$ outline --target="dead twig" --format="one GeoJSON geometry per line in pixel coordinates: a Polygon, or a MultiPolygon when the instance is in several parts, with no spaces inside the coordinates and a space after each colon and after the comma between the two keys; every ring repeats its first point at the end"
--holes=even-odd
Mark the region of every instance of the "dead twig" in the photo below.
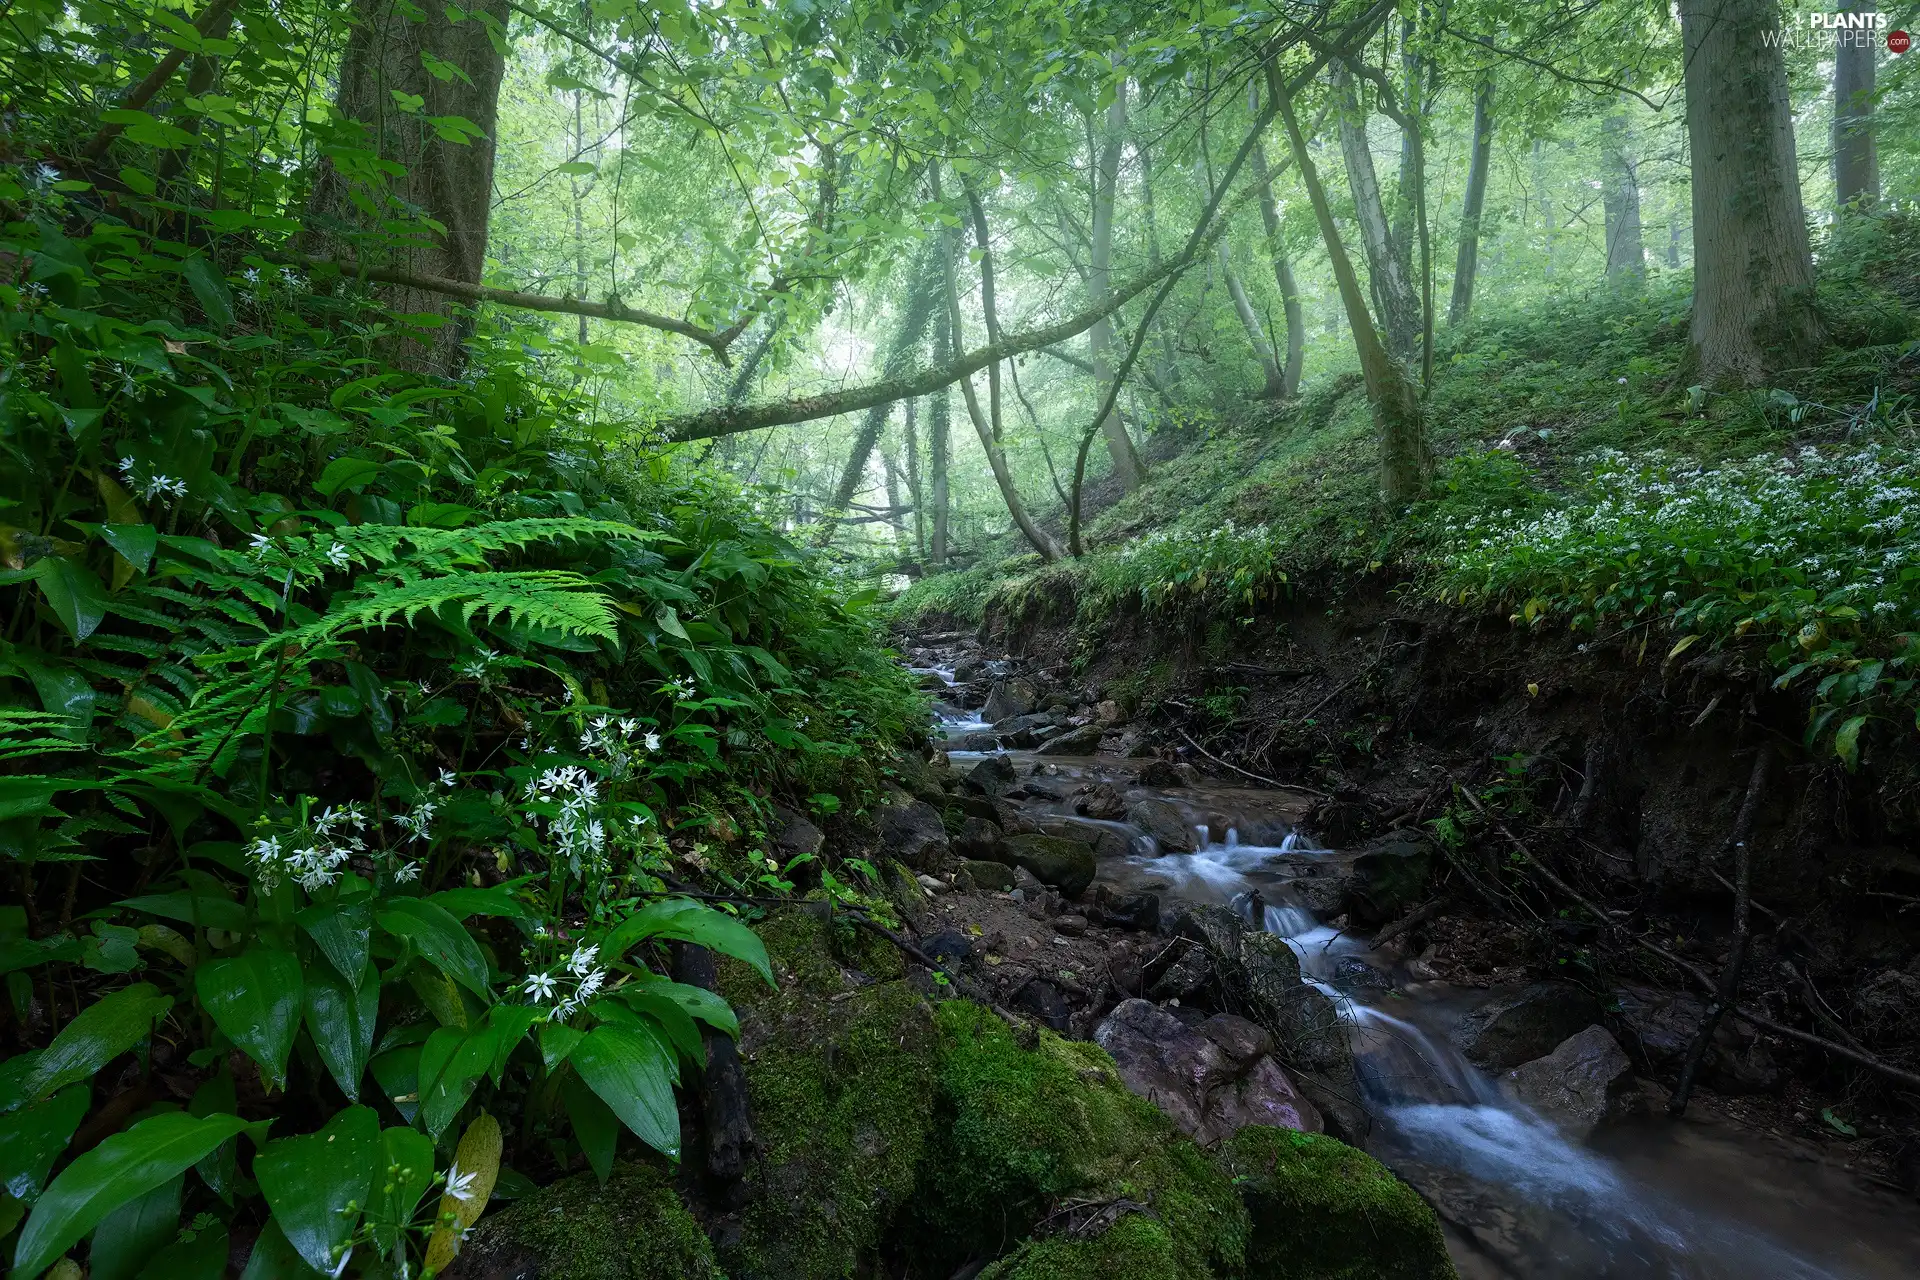
{"type": "Polygon", "coordinates": [[[1183,729],[1177,730],[1186,741],[1208,759],[1250,779],[1278,789],[1287,789],[1301,791],[1324,798],[1331,798],[1330,793],[1299,784],[1288,784],[1253,773],[1216,756],[1201,745],[1183,729]]]}

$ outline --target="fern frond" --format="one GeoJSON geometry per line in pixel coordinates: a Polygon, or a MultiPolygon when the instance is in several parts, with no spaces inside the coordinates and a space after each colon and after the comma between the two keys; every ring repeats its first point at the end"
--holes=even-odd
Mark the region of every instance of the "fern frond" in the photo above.
{"type": "Polygon", "coordinates": [[[615,635],[615,619],[608,603],[589,580],[574,572],[559,570],[471,572],[373,588],[362,595],[340,602],[319,620],[269,641],[269,646],[285,642],[309,647],[351,630],[387,625],[400,618],[410,625],[422,611],[437,611],[448,605],[458,605],[464,621],[480,615],[491,621],[504,617],[509,624],[524,623],[575,636],[610,638],[615,635]]]}

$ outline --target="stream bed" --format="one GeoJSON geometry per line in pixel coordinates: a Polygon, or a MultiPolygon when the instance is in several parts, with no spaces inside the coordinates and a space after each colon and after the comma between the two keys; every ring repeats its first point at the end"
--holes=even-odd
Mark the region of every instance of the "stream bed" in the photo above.
{"type": "MultiPolygon", "coordinates": [[[[1300,959],[1302,977],[1334,998],[1346,1026],[1374,1127],[1367,1148],[1420,1191],[1439,1211],[1456,1265],[1465,1280],[1483,1277],[1670,1277],[1694,1280],[1843,1277],[1877,1280],[1920,1276],[1920,1213],[1912,1201],[1869,1184],[1810,1144],[1749,1130],[1698,1104],[1677,1122],[1656,1111],[1598,1130],[1590,1141],[1575,1141],[1507,1095],[1449,1042],[1449,1028],[1488,993],[1414,976],[1407,964],[1373,951],[1367,939],[1317,919],[1293,883],[1341,853],[1320,848],[1296,825],[1301,799],[1288,793],[1232,786],[1142,787],[1134,781],[1140,761],[1007,750],[1017,774],[1041,786],[1026,802],[1034,814],[1084,824],[1103,849],[1096,880],[1121,893],[1152,891],[1166,901],[1232,905],[1248,921],[1284,937],[1300,959]],[[1195,852],[1165,854],[1138,825],[1078,817],[1071,801],[1043,798],[1103,782],[1133,801],[1156,798],[1175,805],[1195,830],[1195,852]]],[[[939,728],[954,746],[987,728],[973,713],[946,706],[939,728]]],[[[954,749],[949,758],[962,772],[989,753],[954,749]]],[[[928,666],[913,669],[951,681],[952,669],[928,666]]]]}

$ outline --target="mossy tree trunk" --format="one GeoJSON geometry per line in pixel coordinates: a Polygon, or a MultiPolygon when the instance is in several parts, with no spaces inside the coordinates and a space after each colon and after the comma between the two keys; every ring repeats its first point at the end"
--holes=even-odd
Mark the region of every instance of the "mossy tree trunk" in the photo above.
{"type": "Polygon", "coordinates": [[[1782,52],[1773,37],[1782,20],[1775,0],[1681,0],[1680,11],[1684,49],[1687,123],[1691,157],[1695,284],[1691,335],[1700,379],[1704,385],[1760,386],[1774,369],[1801,363],[1819,345],[1819,327],[1813,303],[1814,273],[1799,184],[1791,106],[1782,52]]]}
{"type": "Polygon", "coordinates": [[[1324,240],[1360,362],[1374,421],[1380,454],[1382,495],[1389,503],[1402,504],[1424,495],[1430,481],[1432,466],[1419,397],[1401,362],[1382,344],[1354,269],[1335,222],[1330,202],[1308,150],[1291,101],[1271,67],[1268,75],[1300,174],[1324,240]]]}
{"type": "Polygon", "coordinates": [[[1334,76],[1340,144],[1369,269],[1370,284],[1390,353],[1403,360],[1412,356],[1421,330],[1421,303],[1414,285],[1405,246],[1395,243],[1378,182],[1367,131],[1367,114],[1361,105],[1350,71],[1343,65],[1336,65],[1334,76]]]}
{"type": "MultiPolygon", "coordinates": [[[[1100,140],[1093,202],[1088,284],[1090,301],[1098,305],[1110,295],[1113,224],[1118,192],[1120,161],[1128,125],[1126,92],[1124,82],[1117,91],[1115,99],[1107,114],[1104,133],[1100,140]]],[[[1115,474],[1125,491],[1131,491],[1139,485],[1144,470],[1118,411],[1109,412],[1101,427],[1115,474]]],[[[1093,366],[1097,394],[1104,396],[1112,378],[1109,352],[1113,339],[1113,322],[1111,316],[1101,318],[1089,331],[1089,359],[1093,366]]]]}
{"type": "Polygon", "coordinates": [[[1277,285],[1281,294],[1286,328],[1286,356],[1281,372],[1281,394],[1288,398],[1298,395],[1304,357],[1305,329],[1299,292],[1282,237],[1277,207],[1270,184],[1271,171],[1264,146],[1256,142],[1252,157],[1255,182],[1259,190],[1264,231],[1277,285]]]}
{"type": "MultiPolygon", "coordinates": [[[[486,258],[499,90],[504,71],[506,0],[476,0],[467,8],[445,5],[414,6],[399,0],[354,0],[352,31],[342,60],[335,106],[343,117],[362,126],[361,148],[338,148],[322,164],[308,208],[317,237],[361,259],[474,285],[480,282],[486,258]],[[398,245],[381,228],[396,214],[396,203],[440,224],[444,231],[421,224],[398,245]]],[[[469,326],[446,295],[402,286],[381,286],[382,300],[396,311],[443,321],[424,338],[392,344],[384,354],[393,362],[422,372],[448,374],[457,371],[469,326]]]]}
{"type": "MultiPolygon", "coordinates": [[[[1876,45],[1883,37],[1875,28],[1841,29],[1836,34],[1832,136],[1835,195],[1837,207],[1874,203],[1880,195],[1876,145],[1872,130],[1874,107],[1876,45]]],[[[1859,0],[1849,0],[1840,7],[1845,14],[1874,13],[1878,6],[1859,0]]]]}
{"type": "Polygon", "coordinates": [[[1449,325],[1461,324],[1469,314],[1477,270],[1479,242],[1489,170],[1493,128],[1493,81],[1486,77],[1476,89],[1471,152],[1463,202],[1461,226],[1448,318],[1449,325]]]}
{"type": "MultiPolygon", "coordinates": [[[[933,569],[937,571],[946,568],[949,554],[950,492],[949,468],[950,460],[951,405],[949,388],[942,387],[930,394],[928,417],[929,484],[931,504],[929,527],[929,558],[933,569]]],[[[951,358],[953,349],[950,318],[946,307],[940,307],[934,319],[933,356],[936,365],[943,365],[951,358]]]]}

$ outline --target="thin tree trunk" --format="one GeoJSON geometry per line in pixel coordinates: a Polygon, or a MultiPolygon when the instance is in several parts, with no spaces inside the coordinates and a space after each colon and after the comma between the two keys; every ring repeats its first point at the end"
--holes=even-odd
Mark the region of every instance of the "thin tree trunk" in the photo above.
{"type": "Polygon", "coordinates": [[[1254,169],[1254,179],[1259,189],[1263,226],[1277,285],[1282,298],[1287,337],[1285,364],[1281,372],[1280,394],[1288,399],[1298,395],[1304,356],[1304,324],[1298,290],[1282,240],[1277,205],[1271,187],[1272,175],[1263,144],[1256,143],[1251,159],[1254,169]]]}
{"type": "MultiPolygon", "coordinates": [[[[942,386],[931,393],[929,400],[929,457],[932,510],[931,514],[929,556],[933,568],[937,571],[946,569],[949,550],[950,491],[949,487],[951,396],[950,387],[942,386]]],[[[943,365],[951,358],[954,347],[950,316],[947,307],[941,306],[934,319],[933,356],[936,365],[943,365]]]]}
{"type": "Polygon", "coordinates": [[[781,311],[770,318],[765,324],[761,334],[746,358],[741,364],[728,390],[727,402],[733,405],[742,404],[756,381],[765,358],[771,349],[786,321],[787,312],[781,311]]]}
{"type": "Polygon", "coordinates": [[[1448,317],[1449,325],[1461,324],[1469,314],[1477,271],[1480,232],[1489,170],[1493,124],[1492,107],[1494,88],[1492,79],[1483,79],[1476,91],[1472,147],[1463,206],[1460,238],[1448,317]]]}
{"type": "MultiPolygon", "coordinates": [[[[1154,330],[1158,348],[1153,360],[1155,367],[1149,371],[1155,376],[1149,381],[1171,408],[1171,392],[1177,390],[1180,375],[1170,335],[1163,317],[1156,316],[1154,330]]],[[[1157,267],[1161,261],[1150,149],[1144,146],[1136,146],[1140,170],[1140,189],[1142,212],[1147,238],[1149,265],[1157,267]]]]}
{"type": "Polygon", "coordinates": [[[1370,282],[1391,353],[1403,359],[1413,356],[1420,329],[1420,304],[1409,273],[1393,240],[1378,183],[1368,139],[1366,123],[1351,74],[1344,65],[1336,65],[1334,75],[1340,141],[1370,274],[1370,282]]]}
{"type": "MultiPolygon", "coordinates": [[[[991,417],[982,412],[970,376],[960,380],[963,399],[1004,502],[1013,521],[1045,561],[1055,561],[1065,553],[1058,543],[1031,518],[1020,496],[1005,455],[1001,432],[999,367],[997,362],[988,366],[991,417]]],[[[970,186],[966,193],[980,264],[983,315],[990,345],[998,332],[991,243],[984,207],[970,186]]],[[[963,345],[963,330],[952,252],[941,252],[949,322],[956,345],[963,345]]]]}
{"type": "MultiPolygon", "coordinates": [[[[940,279],[933,259],[940,256],[924,246],[913,265],[913,282],[885,360],[883,377],[897,376],[915,363],[918,349],[926,333],[927,323],[938,301],[940,279]]],[[[821,548],[829,544],[848,505],[860,489],[870,455],[883,432],[893,403],[888,401],[870,407],[859,431],[815,537],[814,545],[821,548]]]]}
{"type": "MultiPolygon", "coordinates": [[[[1836,31],[1832,140],[1833,154],[1833,176],[1837,208],[1876,202],[1880,196],[1876,143],[1872,131],[1874,104],[1876,48],[1882,34],[1871,28],[1844,28],[1836,31]]],[[[1854,14],[1877,11],[1862,0],[1848,0],[1840,6],[1843,13],[1854,14]]]]}
{"type": "Polygon", "coordinates": [[[1405,503],[1425,494],[1432,471],[1420,401],[1400,362],[1381,344],[1350,258],[1339,235],[1328,198],[1308,150],[1289,97],[1285,93],[1277,69],[1268,66],[1269,91],[1275,95],[1301,177],[1321,231],[1359,357],[1373,415],[1381,460],[1381,491],[1389,503],[1405,503]]]}
{"type": "MultiPolygon", "coordinates": [[[[1091,248],[1088,285],[1090,300],[1097,305],[1105,301],[1110,293],[1113,228],[1121,156],[1127,130],[1127,109],[1125,85],[1123,81],[1108,112],[1098,154],[1092,213],[1091,248]]],[[[1129,435],[1117,413],[1110,414],[1101,425],[1115,475],[1126,492],[1138,487],[1143,473],[1129,435]]],[[[1107,315],[1089,329],[1089,359],[1095,368],[1096,394],[1104,394],[1112,379],[1108,350],[1112,344],[1113,320],[1107,315]]]]}
{"type": "Polygon", "coordinates": [[[927,533],[924,509],[922,477],[917,419],[918,400],[908,399],[904,406],[904,427],[907,487],[913,510],[913,542],[915,559],[924,562],[927,555],[927,533]]]}
{"type": "Polygon", "coordinates": [[[1637,165],[1632,153],[1632,130],[1627,115],[1628,105],[1623,101],[1603,120],[1604,154],[1603,200],[1606,243],[1606,274],[1610,279],[1637,283],[1645,278],[1645,262],[1637,165]]]}
{"type": "MultiPolygon", "coordinates": [[[[1222,236],[1216,245],[1216,256],[1223,283],[1262,372],[1264,385],[1260,395],[1264,398],[1280,398],[1284,393],[1283,375],[1267,335],[1242,283],[1233,269],[1228,235],[1222,236]]],[[[1194,167],[1196,185],[1209,200],[1214,195],[1204,131],[1200,151],[1196,157],[1194,167]]]]}
{"type": "Polygon", "coordinates": [[[1813,305],[1814,273],[1800,190],[1790,100],[1782,52],[1768,35],[1778,31],[1780,14],[1774,0],[1681,0],[1687,122],[1691,156],[1695,270],[1692,342],[1704,385],[1760,385],[1772,370],[1803,363],[1819,345],[1819,324],[1813,305]]]}
{"type": "MultiPolygon", "coordinates": [[[[341,115],[366,127],[370,149],[399,167],[383,189],[358,192],[382,204],[378,215],[370,218],[353,202],[356,184],[330,161],[322,161],[309,207],[309,222],[318,238],[354,246],[353,258],[477,286],[486,258],[499,90],[505,67],[482,16],[504,25],[508,15],[506,0],[475,0],[466,19],[455,24],[443,6],[415,6],[395,0],[354,0],[352,29],[340,68],[336,106],[341,115]],[[381,226],[391,218],[409,218],[403,206],[411,206],[446,228],[441,233],[422,226],[397,246],[381,226]],[[482,133],[463,145],[440,139],[428,117],[462,117],[482,133]],[[426,72],[423,53],[459,68],[465,74],[441,80],[426,72]],[[424,100],[418,112],[408,113],[397,106],[403,93],[424,100]]],[[[401,313],[441,317],[446,323],[418,338],[409,336],[389,344],[384,354],[394,363],[424,372],[449,375],[458,369],[471,325],[447,294],[395,284],[379,290],[385,303],[401,313]]]]}
{"type": "Polygon", "coordinates": [[[885,478],[885,488],[888,504],[888,522],[893,526],[896,559],[905,560],[909,553],[905,516],[901,501],[901,480],[899,468],[883,437],[879,447],[885,478]]]}

